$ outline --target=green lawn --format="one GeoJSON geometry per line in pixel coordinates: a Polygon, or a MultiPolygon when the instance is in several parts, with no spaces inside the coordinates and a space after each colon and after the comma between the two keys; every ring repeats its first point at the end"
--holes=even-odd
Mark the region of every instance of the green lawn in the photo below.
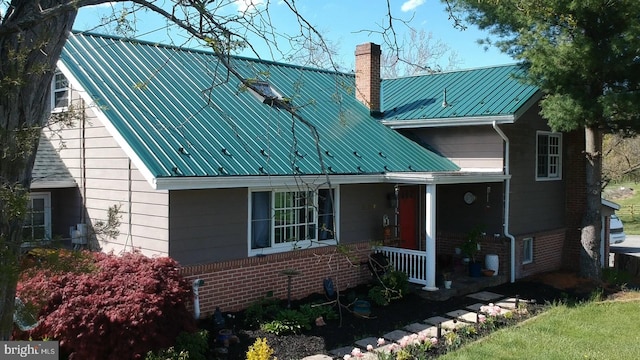
{"type": "Polygon", "coordinates": [[[626,234],[632,234],[636,235],[640,234],[640,185],[633,182],[628,182],[624,183],[618,183],[609,185],[604,192],[604,197],[622,206],[621,207],[617,214],[623,222],[626,234]],[[634,189],[638,190],[631,192],[625,192],[626,196],[619,197],[615,196],[620,193],[619,188],[634,189]]]}
{"type": "MultiPolygon", "coordinates": [[[[630,359],[640,359],[640,301],[608,301],[606,302],[591,302],[574,306],[560,305],[554,306],[542,314],[524,322],[513,328],[509,328],[498,331],[483,339],[440,357],[447,360],[456,359],[512,359],[543,360],[556,359],[560,360],[571,359],[614,359],[619,360],[630,359]]],[[[638,292],[632,295],[639,296],[638,292]]]]}

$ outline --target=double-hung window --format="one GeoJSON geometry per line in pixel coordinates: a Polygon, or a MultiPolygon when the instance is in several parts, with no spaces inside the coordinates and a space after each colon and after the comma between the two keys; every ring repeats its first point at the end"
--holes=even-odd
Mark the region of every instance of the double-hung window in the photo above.
{"type": "Polygon", "coordinates": [[[255,254],[271,253],[327,244],[335,244],[335,209],[334,205],[336,193],[334,189],[328,189],[267,190],[263,191],[258,190],[250,192],[250,209],[249,254],[255,254]]]}
{"type": "Polygon", "coordinates": [[[69,87],[67,78],[59,71],[55,71],[51,86],[51,104],[52,112],[60,112],[67,111],[69,104],[69,87]]]}
{"type": "Polygon", "coordinates": [[[537,149],[536,174],[536,180],[557,180],[561,179],[562,166],[561,162],[562,156],[562,136],[560,133],[544,132],[537,132],[537,149]]]}
{"type": "Polygon", "coordinates": [[[51,216],[50,193],[31,193],[29,205],[23,226],[23,241],[27,242],[34,241],[39,241],[50,240],[51,236],[51,216]]]}

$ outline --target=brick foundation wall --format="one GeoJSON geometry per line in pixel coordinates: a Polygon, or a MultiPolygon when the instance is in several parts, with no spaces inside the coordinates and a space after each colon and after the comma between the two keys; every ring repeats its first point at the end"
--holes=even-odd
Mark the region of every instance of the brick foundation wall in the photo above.
{"type": "Polygon", "coordinates": [[[518,236],[516,239],[516,279],[546,272],[559,270],[563,268],[563,252],[565,240],[566,229],[559,229],[551,231],[538,233],[525,236],[518,236]],[[523,239],[533,237],[533,262],[528,264],[523,264],[523,239]]]}
{"type": "MultiPolygon", "coordinates": [[[[499,265],[498,274],[509,274],[509,251],[510,241],[508,238],[501,236],[496,237],[490,234],[480,238],[481,249],[476,256],[476,260],[484,263],[485,257],[488,254],[497,254],[499,258],[499,265]]],[[[436,250],[440,257],[455,254],[455,248],[460,247],[467,238],[468,234],[439,232],[437,235],[436,246],[436,250]]]]}
{"type": "MultiPolygon", "coordinates": [[[[566,229],[563,228],[550,231],[537,233],[524,236],[517,236],[515,243],[516,248],[515,255],[516,256],[515,277],[517,279],[536,274],[545,272],[558,270],[563,268],[563,253],[565,245],[566,229]],[[533,250],[533,263],[522,265],[523,253],[523,238],[534,237],[533,250]]],[[[484,262],[486,254],[498,254],[499,260],[499,274],[510,275],[511,258],[510,257],[510,239],[503,236],[496,237],[492,235],[486,235],[481,240],[481,250],[477,256],[477,260],[484,262]]],[[[438,233],[436,245],[437,249],[438,259],[449,256],[455,253],[455,248],[460,246],[465,240],[468,234],[444,233],[438,233]]]]}
{"type": "Polygon", "coordinates": [[[323,280],[329,277],[333,280],[335,287],[344,290],[371,281],[371,274],[366,265],[371,251],[371,243],[365,242],[346,246],[350,260],[333,246],[315,248],[216,263],[182,267],[181,273],[192,283],[195,279],[204,279],[204,285],[199,288],[199,297],[201,317],[205,317],[213,313],[217,306],[223,311],[238,311],[244,309],[269,292],[273,292],[273,296],[282,299],[287,299],[287,276],[282,274],[282,270],[291,269],[297,270],[300,274],[292,277],[291,299],[300,299],[312,294],[324,292],[323,280]]]}

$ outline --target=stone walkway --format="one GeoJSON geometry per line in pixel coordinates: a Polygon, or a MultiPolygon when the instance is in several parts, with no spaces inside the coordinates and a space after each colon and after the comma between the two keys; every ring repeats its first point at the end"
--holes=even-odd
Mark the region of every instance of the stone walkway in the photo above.
{"type": "MultiPolygon", "coordinates": [[[[330,355],[315,355],[303,358],[302,360],[326,360],[341,359],[347,354],[351,354],[354,348],[359,348],[363,353],[367,353],[366,346],[371,344],[375,348],[384,350],[390,343],[397,342],[405,336],[415,334],[424,334],[428,337],[436,337],[439,323],[441,327],[441,335],[453,329],[471,325],[477,322],[477,318],[481,307],[489,303],[493,303],[503,309],[515,309],[517,300],[514,298],[505,298],[504,295],[486,291],[483,291],[467,295],[467,296],[480,302],[468,306],[464,309],[455,310],[439,316],[435,316],[406,326],[382,335],[387,345],[381,347],[377,347],[378,338],[370,337],[356,341],[352,346],[343,347],[329,351],[330,355]]],[[[367,354],[371,359],[375,359],[371,354],[367,354]]]]}

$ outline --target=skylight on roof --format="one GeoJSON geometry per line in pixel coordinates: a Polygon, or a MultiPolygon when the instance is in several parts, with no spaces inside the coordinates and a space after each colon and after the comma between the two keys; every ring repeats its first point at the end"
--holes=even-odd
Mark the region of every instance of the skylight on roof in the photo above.
{"type": "Polygon", "coordinates": [[[285,107],[289,108],[289,99],[283,97],[272,85],[265,81],[256,81],[251,84],[252,88],[249,89],[252,94],[261,102],[270,106],[285,107]]]}
{"type": "Polygon", "coordinates": [[[274,100],[281,100],[283,99],[282,95],[278,92],[267,82],[261,81],[256,82],[252,85],[257,89],[259,93],[258,95],[260,95],[266,98],[274,100]]]}

